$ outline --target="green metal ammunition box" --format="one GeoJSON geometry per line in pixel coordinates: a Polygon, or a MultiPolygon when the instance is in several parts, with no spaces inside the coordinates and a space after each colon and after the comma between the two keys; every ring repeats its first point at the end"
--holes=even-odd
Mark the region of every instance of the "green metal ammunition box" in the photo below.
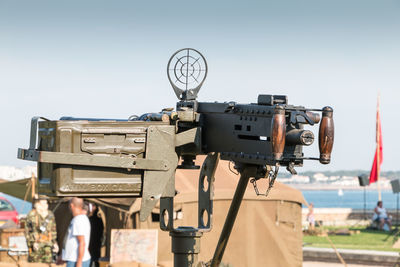
{"type": "Polygon", "coordinates": [[[161,122],[125,121],[61,121],[39,121],[38,138],[38,151],[61,152],[63,153],[49,153],[49,160],[44,159],[45,154],[41,154],[41,159],[38,163],[39,191],[48,195],[63,196],[116,196],[141,196],[144,172],[142,168],[135,166],[138,161],[145,158],[148,127],[160,126],[171,127],[167,123],[161,122]],[[41,161],[52,162],[47,163],[41,161]]]}

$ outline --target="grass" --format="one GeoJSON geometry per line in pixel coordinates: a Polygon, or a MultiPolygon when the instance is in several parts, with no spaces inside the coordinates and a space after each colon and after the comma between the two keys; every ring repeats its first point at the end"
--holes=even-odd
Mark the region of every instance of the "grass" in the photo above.
{"type": "MultiPolygon", "coordinates": [[[[393,245],[399,236],[400,235],[395,236],[393,231],[390,233],[381,231],[373,230],[368,230],[364,228],[360,227],[353,227],[348,230],[360,231],[360,233],[356,233],[352,235],[348,236],[334,235],[329,235],[329,237],[335,246],[337,248],[352,249],[378,250],[383,251],[391,251],[400,252],[400,249],[391,248],[393,245]]],[[[332,247],[326,237],[322,236],[309,236],[303,235],[303,241],[306,246],[326,248],[332,247]]],[[[324,227],[325,230],[333,230],[339,228],[332,228],[324,227]]]]}

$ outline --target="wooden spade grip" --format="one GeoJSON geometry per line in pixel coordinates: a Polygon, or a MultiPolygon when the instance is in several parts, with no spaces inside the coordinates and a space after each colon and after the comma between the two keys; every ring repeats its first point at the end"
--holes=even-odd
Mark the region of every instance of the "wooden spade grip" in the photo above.
{"type": "Polygon", "coordinates": [[[322,115],[322,119],[320,124],[319,133],[319,142],[320,160],[319,158],[320,163],[324,164],[328,164],[330,163],[331,155],[332,150],[334,141],[334,130],[333,113],[333,109],[330,107],[324,107],[323,110],[322,115]]]}
{"type": "Polygon", "coordinates": [[[286,124],[285,111],[283,107],[277,105],[275,108],[273,117],[272,122],[272,134],[271,138],[272,144],[272,151],[274,160],[278,161],[282,159],[285,145],[286,129],[286,124]]]}

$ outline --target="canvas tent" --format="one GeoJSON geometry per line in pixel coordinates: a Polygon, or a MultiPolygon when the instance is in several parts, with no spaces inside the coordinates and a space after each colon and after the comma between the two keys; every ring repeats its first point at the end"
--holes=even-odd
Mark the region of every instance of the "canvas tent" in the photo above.
{"type": "MultiPolygon", "coordinates": [[[[256,196],[253,186],[249,184],[247,189],[228,243],[223,259],[223,263],[229,263],[233,266],[247,267],[256,266],[302,266],[302,237],[301,204],[306,204],[301,192],[283,184],[276,182],[268,197],[256,196]]],[[[201,239],[201,249],[199,258],[204,261],[211,260],[230,205],[239,177],[230,170],[229,162],[220,161],[215,177],[213,228],[211,232],[205,233],[201,239]]],[[[173,226],[197,226],[197,205],[198,171],[186,170],[178,170],[176,174],[176,186],[178,193],[174,200],[174,208],[177,215],[173,226]]],[[[160,210],[155,209],[152,216],[145,222],[140,222],[138,213],[140,206],[140,199],[134,203],[131,210],[133,214],[133,225],[138,229],[160,228],[157,219],[160,210]]],[[[170,233],[159,231],[159,261],[172,261],[170,233]]],[[[267,181],[259,181],[260,192],[265,191],[267,187],[267,181]]],[[[201,164],[204,157],[199,157],[197,164],[201,164]]]]}
{"type": "Polygon", "coordinates": [[[23,179],[14,181],[1,182],[0,185],[0,192],[25,200],[30,202],[32,201],[31,192],[31,178],[25,178],[27,179],[23,179]]]}
{"type": "MultiPolygon", "coordinates": [[[[269,266],[302,266],[302,237],[301,206],[305,201],[300,191],[289,187],[283,184],[276,182],[268,197],[256,196],[253,186],[249,183],[222,261],[236,267],[269,266]]],[[[213,225],[211,232],[205,233],[201,239],[201,250],[199,258],[204,261],[211,260],[230,205],[239,177],[231,171],[232,167],[227,161],[220,161],[215,177],[213,225]]],[[[87,199],[98,203],[101,206],[105,220],[105,226],[107,237],[107,250],[109,253],[110,229],[130,228],[143,229],[159,229],[159,207],[154,208],[152,215],[144,222],[139,222],[140,199],[124,198],[107,198],[105,199],[87,199]]],[[[179,193],[174,199],[174,208],[176,212],[177,218],[174,222],[174,226],[197,226],[197,205],[199,170],[176,170],[176,188],[179,193]]],[[[171,250],[171,240],[168,232],[159,231],[159,239],[158,262],[172,261],[173,257],[171,250]]],[[[66,203],[59,205],[55,213],[57,222],[58,238],[60,243],[69,224],[70,216],[66,203]]],[[[267,180],[258,182],[260,192],[265,192],[267,185],[267,180]]],[[[196,164],[200,166],[205,157],[198,157],[196,164]]]]}

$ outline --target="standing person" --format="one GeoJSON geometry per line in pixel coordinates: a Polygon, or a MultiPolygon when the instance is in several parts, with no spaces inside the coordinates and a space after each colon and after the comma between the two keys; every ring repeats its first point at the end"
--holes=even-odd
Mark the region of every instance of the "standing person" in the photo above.
{"type": "Polygon", "coordinates": [[[314,229],[315,225],[314,207],[313,203],[310,203],[308,209],[309,207],[309,211],[307,215],[307,220],[311,229],[314,229]]]}
{"type": "Polygon", "coordinates": [[[388,216],[385,208],[383,208],[383,202],[378,200],[377,205],[374,210],[374,214],[373,218],[374,222],[375,220],[378,221],[379,225],[379,229],[382,230],[384,229],[384,224],[386,223],[388,226],[389,230],[391,230],[391,218],[388,216]]]}
{"type": "Polygon", "coordinates": [[[34,262],[49,263],[53,262],[53,253],[57,254],[59,249],[56,241],[57,235],[55,218],[53,212],[48,210],[48,198],[45,196],[36,196],[34,199],[34,207],[28,214],[26,218],[25,235],[29,251],[28,262],[34,262]]]}
{"type": "Polygon", "coordinates": [[[67,263],[66,267],[90,267],[90,254],[88,250],[89,243],[90,239],[90,223],[88,218],[84,209],[84,200],[79,198],[75,197],[70,200],[69,205],[73,218],[69,226],[67,234],[64,241],[64,247],[62,251],[62,260],[67,263]]]}
{"type": "Polygon", "coordinates": [[[89,206],[90,215],[89,218],[91,226],[91,232],[90,237],[89,250],[91,257],[91,266],[94,267],[99,267],[99,265],[98,261],[101,255],[101,251],[102,239],[104,230],[104,226],[103,221],[99,215],[97,206],[93,203],[90,203],[89,206]]]}

